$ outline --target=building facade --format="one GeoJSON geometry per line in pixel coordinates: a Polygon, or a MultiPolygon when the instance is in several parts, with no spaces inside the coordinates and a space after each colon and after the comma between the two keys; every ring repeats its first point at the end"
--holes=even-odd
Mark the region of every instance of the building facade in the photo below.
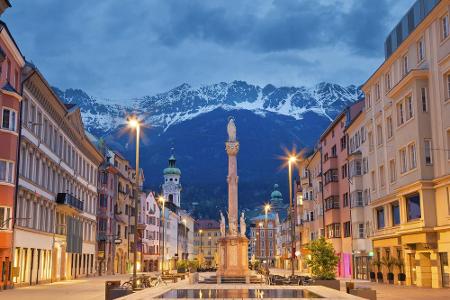
{"type": "Polygon", "coordinates": [[[373,255],[371,237],[373,228],[372,215],[372,211],[368,205],[370,201],[370,180],[369,167],[367,155],[368,151],[368,146],[365,127],[365,114],[363,111],[349,123],[346,127],[345,132],[348,144],[348,171],[349,193],[351,212],[352,245],[353,255],[353,278],[368,280],[371,267],[371,260],[373,255]]]}
{"type": "Polygon", "coordinates": [[[118,195],[118,171],[114,166],[114,152],[103,145],[100,148],[105,158],[99,168],[99,181],[98,179],[99,191],[97,213],[97,269],[99,275],[110,275],[114,274],[115,243],[116,239],[116,224],[114,208],[116,204],[118,195]]]}
{"type": "MultiPolygon", "coordinates": [[[[0,286],[5,288],[11,285],[13,252],[13,245],[14,205],[16,196],[18,155],[20,130],[20,107],[22,98],[21,75],[21,71],[25,63],[24,59],[5,23],[0,21],[0,133],[0,223],[0,286]]],[[[1,12],[9,6],[9,1],[0,1],[1,12]]]]}
{"type": "Polygon", "coordinates": [[[277,239],[277,232],[279,224],[278,214],[274,213],[269,213],[266,215],[260,215],[255,217],[250,220],[250,247],[251,259],[252,261],[257,260],[261,262],[265,262],[269,266],[275,266],[276,257],[277,239]]]}
{"type": "Polygon", "coordinates": [[[159,262],[160,256],[159,245],[160,243],[159,238],[160,234],[159,230],[160,218],[160,209],[156,201],[154,193],[150,192],[146,197],[144,202],[142,200],[140,213],[141,217],[140,223],[144,224],[142,239],[142,270],[146,272],[159,271],[159,262]]]}
{"type": "Polygon", "coordinates": [[[131,272],[134,259],[134,252],[131,250],[134,242],[134,235],[135,229],[133,225],[134,221],[135,211],[134,206],[135,202],[134,200],[135,170],[131,165],[129,161],[124,158],[119,152],[114,151],[114,167],[117,171],[117,199],[114,210],[115,214],[116,231],[115,232],[115,248],[114,269],[114,273],[123,274],[131,272]]]}
{"type": "Polygon", "coordinates": [[[218,240],[221,236],[220,231],[220,225],[218,221],[214,220],[198,220],[195,222],[194,233],[194,253],[201,267],[216,267],[218,262],[218,249],[217,244],[218,240]]]}
{"type": "Polygon", "coordinates": [[[102,156],[88,139],[84,132],[79,108],[70,104],[66,105],[60,101],[37,68],[29,64],[24,69],[24,76],[21,127],[21,138],[18,191],[14,232],[14,265],[18,270],[14,279],[16,285],[29,285],[94,275],[96,271],[96,242],[97,177],[98,167],[102,160],[102,156]]]}
{"type": "MultiPolygon", "coordinates": [[[[406,284],[424,287],[448,287],[450,270],[448,264],[450,245],[449,217],[450,213],[450,66],[449,10],[450,0],[420,0],[415,3],[390,34],[385,42],[386,58],[384,62],[366,82],[363,86],[365,97],[365,119],[368,143],[368,165],[370,177],[370,204],[374,222],[373,245],[375,259],[391,258],[400,259],[405,263],[402,271],[406,274],[406,284]]],[[[388,269],[383,266],[381,270],[386,281],[388,269]]],[[[394,279],[397,283],[398,268],[393,268],[394,279]]]]}

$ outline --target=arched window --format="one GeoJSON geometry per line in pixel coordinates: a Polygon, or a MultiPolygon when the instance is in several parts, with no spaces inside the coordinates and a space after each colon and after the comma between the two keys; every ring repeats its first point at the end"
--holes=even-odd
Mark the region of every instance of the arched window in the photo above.
{"type": "Polygon", "coordinates": [[[173,204],[173,197],[174,199],[173,194],[170,194],[169,197],[169,202],[172,202],[173,204]]]}

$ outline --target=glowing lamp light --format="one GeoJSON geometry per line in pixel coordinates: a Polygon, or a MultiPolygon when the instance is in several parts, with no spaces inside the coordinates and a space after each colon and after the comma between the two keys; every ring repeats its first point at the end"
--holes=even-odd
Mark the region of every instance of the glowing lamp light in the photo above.
{"type": "Polygon", "coordinates": [[[132,128],[137,128],[139,125],[139,121],[135,118],[132,118],[128,119],[128,125],[132,128]]]}

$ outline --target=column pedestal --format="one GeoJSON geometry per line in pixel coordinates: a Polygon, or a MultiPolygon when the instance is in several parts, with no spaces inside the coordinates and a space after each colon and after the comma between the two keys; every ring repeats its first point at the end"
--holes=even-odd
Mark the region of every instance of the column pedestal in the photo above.
{"type": "Polygon", "coordinates": [[[218,240],[219,254],[219,260],[217,273],[217,277],[249,277],[248,260],[248,238],[241,236],[228,236],[218,240]]]}

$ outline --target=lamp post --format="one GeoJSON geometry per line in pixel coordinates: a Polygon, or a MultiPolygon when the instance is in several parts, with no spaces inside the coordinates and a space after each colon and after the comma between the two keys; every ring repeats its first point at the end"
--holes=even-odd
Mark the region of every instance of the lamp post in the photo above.
{"type": "MultiPolygon", "coordinates": [[[[184,218],[182,221],[184,225],[185,237],[185,249],[187,255],[188,253],[188,243],[187,228],[187,220],[184,218]]],[[[186,260],[187,258],[188,254],[187,256],[186,254],[186,260]]]]}
{"type": "MultiPolygon", "coordinates": [[[[268,240],[268,212],[269,212],[271,208],[270,204],[265,204],[264,208],[265,216],[265,237],[266,243],[268,240]]],[[[268,256],[267,252],[265,254],[266,266],[267,268],[268,262],[268,256]]]]}
{"type": "Polygon", "coordinates": [[[293,192],[292,183],[292,163],[295,163],[298,159],[294,156],[290,156],[288,160],[288,169],[289,191],[289,216],[291,231],[291,252],[290,257],[291,255],[291,275],[294,276],[294,262],[295,236],[294,217],[295,217],[293,209],[294,209],[292,196],[293,192]]]}
{"type": "Polygon", "coordinates": [[[262,252],[263,249],[262,248],[262,236],[263,222],[259,222],[259,245],[260,251],[259,256],[262,260],[263,257],[262,252]]]}
{"type": "Polygon", "coordinates": [[[210,235],[208,238],[209,242],[208,240],[209,246],[209,254],[210,262],[210,266],[212,266],[212,260],[211,255],[212,247],[212,243],[211,239],[212,239],[210,235]]]}
{"type": "Polygon", "coordinates": [[[136,168],[135,173],[136,171],[135,194],[135,214],[134,219],[135,223],[134,232],[134,247],[133,252],[134,256],[133,261],[134,259],[133,268],[133,289],[137,289],[137,257],[138,235],[138,229],[137,231],[138,226],[139,204],[139,198],[140,182],[139,159],[139,153],[140,131],[140,127],[141,125],[139,120],[135,117],[128,118],[128,124],[130,128],[136,129],[136,168]]]}
{"type": "MultiPolygon", "coordinates": [[[[159,196],[158,201],[161,203],[162,207],[162,216],[161,220],[163,229],[163,237],[162,262],[161,270],[164,275],[164,269],[165,251],[165,199],[163,196],[159,196]]],[[[161,252],[161,249],[160,250],[161,252]]]]}
{"type": "Polygon", "coordinates": [[[200,267],[201,267],[203,255],[202,242],[202,236],[203,230],[201,229],[199,230],[200,238],[200,248],[199,259],[199,263],[200,267]]]}

